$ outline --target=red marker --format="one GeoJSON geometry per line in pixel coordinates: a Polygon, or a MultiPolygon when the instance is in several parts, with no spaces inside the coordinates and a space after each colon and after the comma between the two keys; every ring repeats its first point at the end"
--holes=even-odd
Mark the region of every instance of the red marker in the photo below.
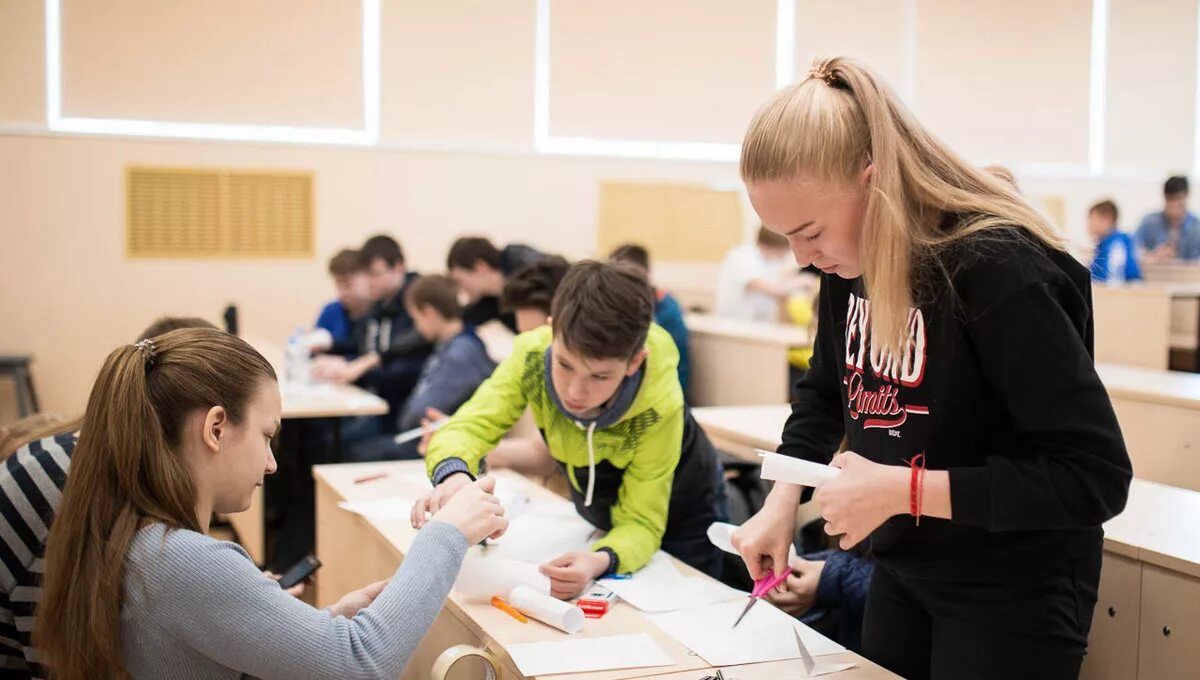
{"type": "Polygon", "coordinates": [[[387,473],[379,473],[377,474],[371,475],[359,478],[354,480],[354,484],[360,484],[369,482],[374,481],[388,477],[387,473]]]}

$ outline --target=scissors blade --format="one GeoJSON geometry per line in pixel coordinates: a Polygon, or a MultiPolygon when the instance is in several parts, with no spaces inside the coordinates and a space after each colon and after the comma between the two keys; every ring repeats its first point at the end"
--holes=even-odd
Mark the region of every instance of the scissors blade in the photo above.
{"type": "Polygon", "coordinates": [[[745,617],[757,601],[757,598],[751,596],[750,600],[731,628],[736,628],[745,617]]]}

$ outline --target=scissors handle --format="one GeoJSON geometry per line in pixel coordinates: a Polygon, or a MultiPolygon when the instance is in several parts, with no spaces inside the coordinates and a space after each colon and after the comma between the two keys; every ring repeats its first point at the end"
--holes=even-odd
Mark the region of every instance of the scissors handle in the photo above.
{"type": "Polygon", "coordinates": [[[780,574],[771,574],[756,581],[752,593],[752,597],[763,597],[773,589],[785,581],[790,574],[790,569],[789,569],[780,574]]]}

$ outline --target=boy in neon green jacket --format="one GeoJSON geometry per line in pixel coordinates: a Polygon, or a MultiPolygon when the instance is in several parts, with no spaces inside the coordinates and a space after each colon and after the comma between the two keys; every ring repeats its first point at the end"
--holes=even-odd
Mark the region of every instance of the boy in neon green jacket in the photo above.
{"type": "Polygon", "coordinates": [[[435,489],[414,508],[414,525],[419,525],[480,472],[481,461],[529,406],[551,454],[567,474],[578,513],[607,534],[586,552],[563,555],[541,568],[551,580],[553,595],[566,599],[578,595],[592,579],[612,572],[633,572],[645,565],[659,547],[712,576],[720,576],[721,556],[704,535],[709,524],[728,518],[722,468],[713,448],[686,408],[677,375],[678,354],[670,335],[651,322],[654,307],[653,290],[639,272],[625,265],[582,262],[570,268],[553,301],[552,325],[517,336],[512,354],[431,439],[425,461],[435,489]]]}

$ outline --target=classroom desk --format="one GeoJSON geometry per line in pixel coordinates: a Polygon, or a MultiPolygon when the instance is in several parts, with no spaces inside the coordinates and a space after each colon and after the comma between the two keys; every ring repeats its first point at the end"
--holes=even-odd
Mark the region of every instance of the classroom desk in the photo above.
{"type": "Polygon", "coordinates": [[[1097,363],[1097,370],[1108,391],[1121,428],[1136,476],[1142,479],[1200,491],[1200,374],[1097,363]]]}
{"type": "MultiPolygon", "coordinates": [[[[282,419],[333,418],[352,416],[383,415],[388,412],[388,405],[382,398],[353,385],[294,385],[284,379],[283,351],[277,344],[252,336],[245,339],[271,363],[279,378],[282,403],[282,419]]],[[[240,543],[258,565],[266,561],[263,490],[260,486],[253,494],[250,508],[243,512],[229,515],[228,520],[236,532],[240,543]]]]}
{"type": "Polygon", "coordinates": [[[1093,284],[1093,302],[1096,357],[1098,361],[1164,369],[1178,367],[1200,372],[1200,283],[1173,282],[1137,284],[1112,287],[1101,284],[1093,284]]]}
{"type": "MultiPolygon", "coordinates": [[[[422,461],[329,465],[314,467],[317,502],[317,553],[324,565],[317,575],[316,606],[328,606],[345,593],[373,581],[391,577],[416,534],[407,519],[383,520],[356,515],[338,507],[339,501],[400,495],[413,496],[428,488],[422,461]],[[357,485],[353,480],[386,471],[388,478],[357,485]]],[[[453,593],[402,677],[411,680],[425,680],[439,655],[454,645],[467,645],[486,650],[498,659],[504,678],[522,678],[505,650],[505,645],[531,641],[564,639],[562,633],[537,623],[521,625],[493,607],[462,602],[453,593]]],[[[610,635],[646,632],[677,662],[674,667],[622,670],[539,677],[548,680],[624,680],[647,677],[696,680],[712,667],[647,621],[639,611],[621,602],[600,620],[589,620],[582,635],[610,635]]],[[[799,660],[725,669],[727,677],[745,680],[803,674],[799,660]]],[[[856,661],[860,667],[832,677],[848,680],[895,678],[892,674],[849,652],[824,658],[833,661],[856,661]]],[[[501,470],[495,476],[524,487],[522,491],[535,501],[570,502],[509,471],[501,470]]],[[[455,680],[480,677],[479,673],[468,675],[455,666],[447,677],[455,680]]],[[[676,563],[682,570],[691,570],[680,563],[676,563]]]]}
{"type": "Polygon", "coordinates": [[[1080,677],[1086,680],[1151,680],[1200,677],[1200,493],[1134,478],[1125,511],[1105,524],[1104,561],[1087,657],[1080,677]]]}
{"type": "Polygon", "coordinates": [[[790,403],[764,406],[731,406],[699,407],[691,409],[693,416],[717,448],[742,461],[756,463],[759,459],[754,449],[775,451],[780,444],[783,426],[791,412],[790,403]]]}
{"type": "Polygon", "coordinates": [[[745,321],[691,313],[684,320],[690,334],[689,343],[691,370],[690,403],[696,406],[721,406],[788,402],[790,394],[788,352],[791,348],[808,346],[811,342],[807,328],[779,323],[745,321]]]}

